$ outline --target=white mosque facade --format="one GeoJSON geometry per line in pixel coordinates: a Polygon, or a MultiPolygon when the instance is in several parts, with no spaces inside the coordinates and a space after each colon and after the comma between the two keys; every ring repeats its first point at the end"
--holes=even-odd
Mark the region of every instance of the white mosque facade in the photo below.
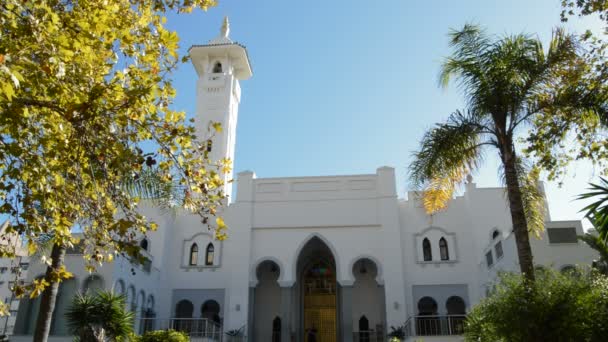
{"type": "MultiPolygon", "coordinates": [[[[152,329],[171,328],[187,331],[194,340],[220,341],[231,330],[240,330],[247,340],[259,342],[284,342],[383,341],[393,327],[403,326],[409,340],[425,335],[425,341],[459,341],[465,314],[486,295],[499,270],[519,270],[509,209],[503,188],[478,188],[470,179],[462,195],[452,200],[447,210],[429,218],[413,192],[406,199],[397,198],[395,169],[384,166],[369,174],[310,177],[260,178],[249,170],[235,175],[236,195],[222,214],[230,229],[228,240],[218,242],[194,215],[165,213],[154,208],[143,208],[148,217],[159,224],[159,229],[142,239],[142,250],[151,262],[145,265],[133,265],[124,258],[103,266],[94,274],[87,274],[79,251],[73,251],[65,258],[68,267],[76,276],[62,285],[54,317],[51,341],[71,341],[62,315],[75,292],[98,288],[110,289],[126,294],[128,306],[139,317],[135,324],[138,332],[152,329]]],[[[229,40],[226,21],[220,36],[205,45],[193,46],[190,52],[197,75],[197,114],[202,130],[208,120],[221,122],[225,129],[214,140],[214,158],[234,158],[238,109],[241,96],[239,82],[253,76],[244,46],[229,40]]],[[[596,254],[575,238],[584,232],[580,221],[553,221],[547,216],[545,231],[539,239],[531,239],[536,264],[566,270],[575,265],[590,265],[596,254]]],[[[38,301],[22,300],[18,310],[13,339],[17,341],[31,341],[38,301]]],[[[31,280],[44,273],[44,265],[31,263],[26,277],[31,280]]]]}

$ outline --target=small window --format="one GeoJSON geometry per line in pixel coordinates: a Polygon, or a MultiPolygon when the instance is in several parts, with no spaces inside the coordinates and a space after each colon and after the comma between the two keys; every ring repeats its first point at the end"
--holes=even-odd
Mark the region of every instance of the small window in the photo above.
{"type": "Polygon", "coordinates": [[[440,256],[441,260],[445,261],[449,260],[449,253],[447,241],[443,237],[439,240],[440,256]]]}
{"type": "Polygon", "coordinates": [[[487,266],[488,268],[492,266],[493,264],[493,258],[492,251],[488,251],[485,256],[486,256],[486,260],[487,266]]]}
{"type": "Polygon", "coordinates": [[[141,240],[140,245],[141,249],[148,251],[148,240],[145,238],[141,240]]]}
{"type": "Polygon", "coordinates": [[[500,240],[499,242],[497,242],[494,248],[495,250],[497,260],[503,256],[503,252],[502,243],[500,240]]]}
{"type": "Polygon", "coordinates": [[[431,246],[430,242],[428,238],[425,238],[423,241],[422,245],[423,249],[423,260],[426,261],[432,261],[432,255],[431,246]]]}
{"type": "Polygon", "coordinates": [[[498,230],[494,230],[494,232],[492,234],[492,238],[493,240],[497,239],[500,235],[499,231],[498,230]]]}
{"type": "Polygon", "coordinates": [[[205,265],[209,266],[214,265],[214,247],[212,243],[209,243],[206,249],[205,265]]]}
{"type": "Polygon", "coordinates": [[[213,68],[213,73],[222,73],[222,66],[220,62],[216,62],[213,68]]]}
{"type": "Polygon", "coordinates": [[[196,243],[195,243],[191,246],[190,251],[189,265],[193,266],[198,264],[198,247],[196,243]]]}
{"type": "Polygon", "coordinates": [[[549,243],[578,243],[577,237],[576,230],[573,226],[569,228],[547,228],[547,232],[549,243]]]}

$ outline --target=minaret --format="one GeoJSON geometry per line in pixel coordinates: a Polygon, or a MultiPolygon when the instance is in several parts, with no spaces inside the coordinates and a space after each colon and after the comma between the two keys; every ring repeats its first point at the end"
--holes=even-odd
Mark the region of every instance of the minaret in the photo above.
{"type": "MultiPolygon", "coordinates": [[[[192,62],[198,75],[197,88],[197,110],[195,122],[197,134],[201,140],[209,136],[207,130],[210,122],[220,122],[222,127],[222,132],[215,133],[210,158],[215,161],[225,158],[234,161],[234,156],[236,136],[236,129],[241,92],[239,80],[245,80],[253,76],[246,48],[242,45],[229,39],[229,20],[225,17],[219,35],[204,45],[193,45],[189,51],[192,62]]],[[[226,183],[225,190],[226,194],[232,196],[232,184],[227,182],[233,178],[232,171],[224,177],[226,183]]]]}

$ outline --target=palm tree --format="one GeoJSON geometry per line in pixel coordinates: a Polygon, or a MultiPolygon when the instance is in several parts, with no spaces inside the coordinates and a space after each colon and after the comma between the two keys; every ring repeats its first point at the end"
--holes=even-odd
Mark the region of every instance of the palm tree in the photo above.
{"type": "Polygon", "coordinates": [[[86,294],[80,294],[74,297],[72,304],[68,309],[65,315],[71,333],[75,335],[79,342],[91,342],[122,341],[127,339],[133,333],[133,313],[125,310],[125,297],[108,291],[102,291],[94,295],[86,294]]]}
{"type": "Polygon", "coordinates": [[[498,152],[507,193],[521,272],[529,281],[534,281],[534,263],[529,241],[529,232],[543,228],[544,215],[541,211],[545,205],[535,183],[539,173],[526,174],[523,161],[516,152],[515,140],[517,132],[550,106],[565,106],[564,99],[545,96],[548,89],[555,89],[558,72],[566,70],[567,65],[577,58],[577,43],[575,38],[558,28],[554,31],[547,52],[539,39],[524,34],[500,37],[489,36],[480,27],[466,24],[462,30],[452,31],[450,35],[453,52],[443,63],[440,75],[440,84],[445,87],[455,78],[466,99],[467,111],[453,113],[446,122],[437,125],[425,134],[421,142],[420,150],[414,153],[414,160],[410,167],[410,176],[414,185],[424,189],[423,200],[427,212],[432,213],[445,208],[455,189],[472,172],[480,166],[484,152],[491,150],[498,152]]]}

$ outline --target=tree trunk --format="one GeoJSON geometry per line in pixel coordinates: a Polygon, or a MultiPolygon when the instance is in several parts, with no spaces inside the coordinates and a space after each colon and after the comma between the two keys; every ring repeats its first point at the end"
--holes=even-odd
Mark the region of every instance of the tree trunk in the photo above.
{"type": "Polygon", "coordinates": [[[520,186],[519,182],[515,151],[512,142],[508,142],[504,148],[501,154],[503,164],[511,215],[520,268],[522,273],[526,279],[532,282],[535,281],[533,257],[530,244],[528,228],[524,208],[520,186]]]}
{"type": "Polygon", "coordinates": [[[59,283],[51,281],[52,273],[64,265],[64,259],[66,250],[64,246],[54,244],[51,253],[51,265],[46,268],[45,280],[51,284],[46,287],[41,296],[41,301],[34,334],[33,342],[47,342],[51,326],[51,322],[59,287],[59,283]]]}

